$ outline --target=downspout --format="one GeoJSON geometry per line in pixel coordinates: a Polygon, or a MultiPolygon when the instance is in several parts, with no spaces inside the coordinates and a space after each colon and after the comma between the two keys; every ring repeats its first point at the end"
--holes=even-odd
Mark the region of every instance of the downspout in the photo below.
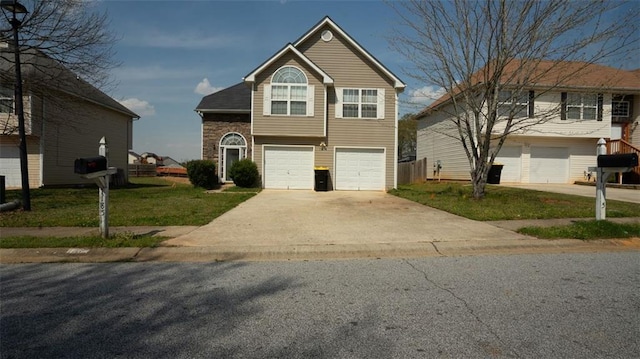
{"type": "MultiPolygon", "coordinates": [[[[43,95],[42,100],[41,120],[40,147],[40,169],[39,173],[40,183],[40,187],[44,187],[44,158],[46,154],[45,150],[45,112],[46,114],[45,107],[45,98],[43,95]]],[[[30,104],[31,112],[33,109],[32,100],[30,104]]],[[[31,121],[33,121],[33,116],[31,116],[31,121]]]]}

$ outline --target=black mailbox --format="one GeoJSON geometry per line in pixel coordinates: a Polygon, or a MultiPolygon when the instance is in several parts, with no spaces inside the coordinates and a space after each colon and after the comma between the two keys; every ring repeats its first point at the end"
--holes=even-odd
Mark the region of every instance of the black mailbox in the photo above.
{"type": "Polygon", "coordinates": [[[638,166],[638,155],[635,153],[629,153],[625,154],[599,155],[597,158],[597,167],[615,167],[620,168],[625,167],[633,167],[638,166]]]}
{"type": "Polygon", "coordinates": [[[79,158],[75,160],[74,165],[74,170],[76,174],[88,174],[107,170],[107,161],[106,157],[102,156],[86,158],[79,158]]]}

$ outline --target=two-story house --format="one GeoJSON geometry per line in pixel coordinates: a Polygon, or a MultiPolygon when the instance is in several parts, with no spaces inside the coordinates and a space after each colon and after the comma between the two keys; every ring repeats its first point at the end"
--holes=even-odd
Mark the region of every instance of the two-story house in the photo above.
{"type": "Polygon", "coordinates": [[[202,144],[202,158],[218,160],[221,179],[227,181],[227,171],[235,160],[249,157],[257,164],[264,188],[287,189],[314,189],[314,167],[328,167],[330,175],[330,188],[338,190],[384,190],[396,187],[398,96],[406,85],[329,18],[325,17],[296,41],[288,44],[244,77],[244,82],[203,98],[196,110],[201,116],[203,125],[202,144]]]}
{"type": "MultiPolygon", "coordinates": [[[[501,182],[526,183],[570,183],[585,179],[589,167],[596,166],[596,144],[601,137],[608,141],[609,153],[637,152],[640,147],[640,71],[627,71],[594,64],[564,62],[557,70],[544,72],[557,65],[547,60],[537,63],[540,70],[535,82],[526,83],[526,89],[518,96],[512,96],[507,83],[499,97],[500,105],[521,107],[520,115],[533,124],[508,135],[494,162],[502,164],[501,182]]],[[[428,168],[435,168],[428,172],[428,179],[436,178],[462,180],[470,180],[470,166],[464,150],[452,123],[452,99],[447,93],[419,114],[417,137],[417,158],[427,158],[428,168]]],[[[636,168],[634,173],[625,174],[625,182],[638,181],[640,168],[636,168]]],[[[515,59],[511,64],[509,74],[517,73],[520,63],[515,59]]],[[[504,129],[504,121],[498,121],[493,133],[498,134],[504,129]]]]}
{"type": "MultiPolygon", "coordinates": [[[[54,186],[94,183],[74,173],[74,162],[76,158],[97,156],[100,138],[105,137],[109,148],[109,165],[118,168],[119,182],[128,182],[128,152],[132,147],[132,137],[133,121],[140,117],[104,93],[80,78],[56,61],[35,50],[29,50],[22,53],[23,98],[27,147],[29,187],[54,186]]],[[[14,88],[15,78],[14,65],[8,61],[0,61],[0,175],[5,176],[5,184],[9,189],[22,187],[21,176],[18,125],[14,103],[14,88]]],[[[14,50],[9,45],[0,43],[0,50],[3,59],[10,58],[14,50]]]]}

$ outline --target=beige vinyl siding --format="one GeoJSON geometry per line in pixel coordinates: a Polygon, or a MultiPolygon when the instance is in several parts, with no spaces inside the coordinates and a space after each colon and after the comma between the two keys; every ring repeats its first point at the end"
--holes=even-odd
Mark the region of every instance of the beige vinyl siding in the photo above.
{"type": "Polygon", "coordinates": [[[418,122],[417,139],[417,149],[416,151],[417,159],[427,158],[427,179],[437,179],[438,177],[434,170],[434,166],[438,160],[441,162],[440,179],[466,180],[470,180],[470,166],[467,157],[459,140],[457,140],[457,130],[452,122],[448,120],[448,116],[445,111],[440,111],[435,113],[427,119],[422,119],[418,122]]]}
{"type": "Polygon", "coordinates": [[[68,101],[63,105],[57,102],[45,101],[44,135],[42,139],[44,176],[43,181],[45,185],[57,185],[83,183],[93,183],[93,181],[83,179],[74,173],[74,162],[76,158],[98,156],[99,142],[104,135],[107,142],[108,148],[109,166],[125,170],[125,176],[127,176],[128,150],[131,146],[131,119],[125,115],[86,102],[68,101]]]}
{"type": "MultiPolygon", "coordinates": [[[[41,175],[41,168],[39,139],[37,137],[27,136],[27,154],[28,168],[29,188],[37,188],[42,186],[41,175]]],[[[16,152],[16,160],[15,164],[19,167],[19,136],[0,136],[0,152],[3,148],[12,147],[12,152],[16,152]]],[[[0,170],[0,175],[4,174],[1,168],[0,170]]]]}
{"type": "MultiPolygon", "coordinates": [[[[328,89],[328,114],[327,151],[316,151],[317,156],[333,156],[336,147],[379,148],[385,148],[385,187],[389,189],[393,188],[395,182],[396,150],[395,134],[396,128],[396,91],[391,80],[364,57],[358,54],[358,51],[349,44],[335,31],[333,39],[327,43],[320,38],[323,29],[321,29],[299,46],[299,50],[312,61],[330,75],[334,81],[334,86],[328,89]],[[377,89],[384,89],[384,119],[360,119],[336,118],[336,88],[377,89]]],[[[321,164],[330,167],[332,181],[336,181],[332,157],[328,164],[321,164]]]]}
{"type": "Polygon", "coordinates": [[[257,76],[253,91],[253,117],[252,134],[262,136],[276,135],[281,136],[306,137],[311,136],[320,137],[325,135],[325,88],[322,82],[322,78],[308,65],[296,58],[294,54],[290,53],[284,56],[266,69],[257,76]],[[306,74],[308,81],[308,85],[314,86],[314,97],[313,116],[298,116],[264,115],[264,92],[265,84],[270,86],[273,73],[285,65],[295,66],[306,74]]]}

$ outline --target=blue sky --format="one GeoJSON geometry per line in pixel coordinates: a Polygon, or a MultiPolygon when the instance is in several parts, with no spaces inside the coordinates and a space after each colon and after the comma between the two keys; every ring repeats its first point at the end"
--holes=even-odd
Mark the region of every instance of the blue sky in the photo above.
{"type": "Polygon", "coordinates": [[[243,77],[287,44],[296,40],[324,17],[328,15],[367,50],[399,77],[409,84],[407,93],[411,91],[411,85],[401,69],[403,60],[391,50],[385,37],[397,20],[392,9],[384,2],[362,1],[304,2],[284,1],[113,1],[108,0],[97,3],[98,10],[106,10],[111,21],[112,30],[122,39],[115,45],[116,59],[123,64],[112,72],[118,87],[110,95],[125,104],[142,117],[134,123],[133,150],[139,153],[150,152],[171,157],[179,161],[200,158],[200,141],[201,121],[194,109],[204,95],[241,82],[243,77]]]}
{"type": "MultiPolygon", "coordinates": [[[[111,28],[121,40],[115,45],[116,58],[122,65],[112,71],[117,87],[110,95],[140,115],[141,119],[134,122],[133,150],[139,153],[152,152],[162,156],[169,156],[179,161],[200,158],[201,148],[201,119],[194,110],[203,96],[241,82],[243,77],[273,55],[289,42],[293,42],[310,29],[325,16],[329,16],[369,52],[408,85],[401,98],[400,115],[418,110],[403,103],[425,103],[440,96],[436,89],[417,83],[402,71],[408,65],[400,55],[391,50],[387,37],[399,23],[400,19],[389,5],[381,1],[217,1],[103,0],[95,2],[96,10],[106,11],[111,21],[111,28]]],[[[638,11],[640,2],[632,1],[618,11],[638,11]]]]}

